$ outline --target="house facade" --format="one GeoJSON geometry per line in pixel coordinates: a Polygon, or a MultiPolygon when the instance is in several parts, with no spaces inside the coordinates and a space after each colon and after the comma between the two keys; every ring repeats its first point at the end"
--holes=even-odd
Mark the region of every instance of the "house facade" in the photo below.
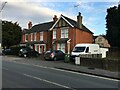
{"type": "Polygon", "coordinates": [[[80,12],[79,15],[77,17],[77,21],[75,21],[65,16],[61,15],[60,17],[52,27],[51,29],[52,33],[52,46],[53,50],[60,50],[64,52],[69,54],[72,50],[76,44],[81,43],[93,43],[93,33],[87,28],[82,24],[82,17],[80,12]]]}
{"type": "Polygon", "coordinates": [[[57,19],[56,15],[53,19],[53,21],[40,24],[34,25],[32,28],[32,22],[29,22],[28,25],[28,29],[23,30],[22,36],[22,40],[20,45],[23,46],[28,46],[37,51],[40,53],[42,53],[50,49],[51,47],[51,42],[52,34],[49,30],[53,25],[54,24],[56,19],[57,19]]]}
{"type": "Polygon", "coordinates": [[[28,25],[28,29],[24,30],[23,31],[22,39],[21,44],[23,46],[29,46],[34,49],[40,53],[42,53],[46,51],[51,49],[54,50],[60,50],[64,52],[65,53],[70,53],[73,49],[76,44],[83,43],[93,43],[93,33],[86,27],[82,24],[82,17],[80,12],[79,15],[77,17],[77,21],[75,21],[63,15],[61,15],[58,19],[56,15],[54,16],[53,21],[40,24],[39,24],[32,26],[32,22],[29,22],[28,25]]]}
{"type": "Polygon", "coordinates": [[[100,36],[95,36],[95,42],[97,45],[98,43],[100,47],[109,48],[110,48],[110,44],[108,42],[108,40],[107,40],[105,35],[98,35],[100,36]]]}

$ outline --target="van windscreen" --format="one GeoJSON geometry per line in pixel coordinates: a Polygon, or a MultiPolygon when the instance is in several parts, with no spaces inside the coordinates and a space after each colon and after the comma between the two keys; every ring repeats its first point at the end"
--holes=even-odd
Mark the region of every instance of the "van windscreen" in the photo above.
{"type": "Polygon", "coordinates": [[[73,52],[84,52],[84,51],[86,47],[75,47],[73,50],[73,52]]]}

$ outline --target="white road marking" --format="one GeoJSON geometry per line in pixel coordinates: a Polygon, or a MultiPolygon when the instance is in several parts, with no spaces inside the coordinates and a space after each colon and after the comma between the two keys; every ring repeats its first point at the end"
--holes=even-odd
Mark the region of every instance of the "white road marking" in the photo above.
{"type": "Polygon", "coordinates": [[[60,69],[48,67],[41,66],[37,65],[32,65],[34,66],[44,68],[56,70],[61,71],[72,73],[82,75],[86,76],[99,78],[103,79],[116,81],[120,81],[120,80],[108,78],[106,77],[102,77],[93,75],[81,73],[70,71],[60,69]]]}
{"type": "MultiPolygon", "coordinates": [[[[42,79],[34,76],[28,75],[28,74],[22,74],[28,77],[29,77],[52,84],[62,87],[62,88],[68,88],[68,89],[72,89],[73,90],[72,88],[64,85],[62,85],[58,83],[53,82],[48,80],[42,79]]],[[[75,89],[74,89],[75,90],[75,89]]]]}
{"type": "Polygon", "coordinates": [[[86,76],[98,78],[108,80],[112,81],[110,80],[114,81],[119,82],[120,80],[116,79],[109,78],[105,77],[92,75],[88,74],[75,72],[66,70],[59,69],[50,67],[43,66],[32,64],[24,63],[20,63],[16,61],[12,61],[10,62],[14,62],[19,64],[30,65],[43,68],[55,70],[59,71],[72,73],[86,76]]]}

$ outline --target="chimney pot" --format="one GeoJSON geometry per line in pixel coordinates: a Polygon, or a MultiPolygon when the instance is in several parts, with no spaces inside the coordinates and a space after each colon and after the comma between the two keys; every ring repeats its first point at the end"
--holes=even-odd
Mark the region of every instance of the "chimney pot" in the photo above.
{"type": "Polygon", "coordinates": [[[30,20],[28,23],[28,29],[31,29],[32,27],[32,22],[30,20]]]}
{"type": "Polygon", "coordinates": [[[79,16],[81,16],[81,13],[79,11],[79,16]]]}
{"type": "Polygon", "coordinates": [[[56,22],[58,20],[57,15],[54,15],[53,21],[56,22]]]}

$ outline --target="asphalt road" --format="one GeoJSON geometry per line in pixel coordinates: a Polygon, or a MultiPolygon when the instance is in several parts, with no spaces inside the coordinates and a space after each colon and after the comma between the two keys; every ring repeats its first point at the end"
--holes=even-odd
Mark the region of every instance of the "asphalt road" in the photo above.
{"type": "Polygon", "coordinates": [[[62,70],[51,68],[44,66],[38,66],[27,64],[25,64],[21,62],[15,62],[11,60],[9,60],[9,56],[6,60],[3,57],[2,61],[2,87],[5,88],[66,88],[70,89],[83,88],[118,88],[118,81],[113,80],[109,79],[100,78],[96,77],[91,77],[90,75],[86,75],[72,72],[70,72],[62,70]]]}

